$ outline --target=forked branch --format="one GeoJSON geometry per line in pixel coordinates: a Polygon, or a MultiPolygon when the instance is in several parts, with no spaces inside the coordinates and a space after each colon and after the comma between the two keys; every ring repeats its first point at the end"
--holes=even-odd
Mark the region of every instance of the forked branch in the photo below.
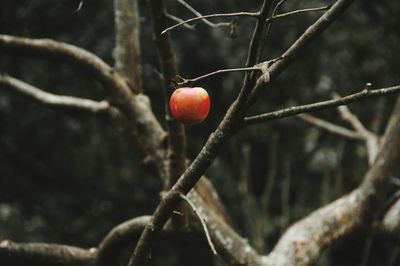
{"type": "MultiPolygon", "coordinates": [[[[190,166],[186,169],[177,182],[165,196],[158,206],[153,215],[152,219],[146,227],[139,240],[129,262],[129,266],[143,266],[147,264],[149,255],[156,240],[159,233],[180,201],[179,194],[186,194],[192,189],[204,172],[216,157],[223,144],[237,131],[241,117],[245,115],[243,108],[248,101],[249,94],[253,85],[248,75],[246,75],[244,84],[237,98],[229,109],[223,120],[216,130],[210,136],[203,148],[190,166]]],[[[274,75],[283,70],[305,45],[311,41],[317,34],[321,32],[345,10],[352,0],[338,0],[329,11],[312,26],[313,30],[307,33],[306,40],[296,47],[294,53],[290,52],[286,53],[291,57],[288,59],[286,58],[274,64],[280,66],[274,68],[274,75]]],[[[249,66],[254,65],[257,58],[257,53],[263,26],[259,23],[254,32],[246,65],[249,66]]],[[[260,14],[266,15],[271,3],[270,1],[265,1],[260,14]]]]}

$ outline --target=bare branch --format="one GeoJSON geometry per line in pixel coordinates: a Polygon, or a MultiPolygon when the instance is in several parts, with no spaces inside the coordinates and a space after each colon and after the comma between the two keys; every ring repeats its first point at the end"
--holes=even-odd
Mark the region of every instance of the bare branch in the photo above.
{"type": "MultiPolygon", "coordinates": [[[[195,15],[198,17],[202,17],[202,14],[195,9],[193,7],[183,0],[177,0],[177,2],[181,4],[195,15]]],[[[211,27],[215,27],[228,26],[231,24],[229,23],[224,23],[226,22],[218,23],[213,23],[208,20],[204,18],[201,20],[206,24],[211,27]]]]}
{"type": "Polygon", "coordinates": [[[30,55],[42,57],[60,58],[79,66],[95,76],[110,91],[111,97],[110,101],[112,105],[116,107],[125,115],[129,122],[130,127],[132,127],[131,133],[138,133],[134,136],[141,149],[153,164],[162,178],[166,176],[165,172],[166,168],[164,163],[165,153],[162,145],[165,133],[158,122],[151,109],[150,102],[147,96],[140,94],[134,95],[128,84],[124,78],[97,56],[88,51],[72,45],[47,39],[36,39],[24,38],[0,34],[0,51],[5,51],[14,53],[18,56],[25,55],[30,55]],[[141,130],[136,130],[139,125],[141,130]]]}
{"type": "MultiPolygon", "coordinates": [[[[375,134],[371,132],[367,129],[364,126],[360,121],[357,116],[356,116],[351,112],[347,106],[339,106],[338,109],[343,119],[352,125],[352,126],[365,142],[367,147],[368,155],[368,161],[371,166],[374,161],[375,161],[377,154],[379,150],[379,138],[375,134]]],[[[365,89],[368,90],[370,89],[365,89]]]]}
{"type": "MultiPolygon", "coordinates": [[[[130,259],[129,266],[145,266],[148,261],[148,256],[150,253],[159,233],[180,201],[180,194],[187,194],[194,186],[204,172],[216,157],[218,152],[224,143],[231,136],[239,129],[239,118],[243,117],[248,98],[254,84],[254,76],[246,75],[240,92],[237,98],[229,108],[223,120],[216,130],[212,133],[203,148],[190,166],[188,167],[175,184],[162,200],[155,211],[151,220],[143,232],[130,259]]],[[[246,66],[256,65],[258,47],[260,43],[262,30],[264,26],[261,20],[264,22],[271,6],[271,1],[264,1],[260,13],[253,35],[249,50],[246,66]]],[[[313,31],[319,32],[326,28],[340,13],[342,13],[351,2],[351,0],[339,0],[317,23],[316,29],[313,31]]],[[[275,75],[285,67],[293,58],[297,51],[286,53],[291,57],[289,60],[283,59],[272,66],[280,64],[280,68],[274,68],[275,75]]],[[[300,48],[309,41],[305,41],[300,45],[295,50],[300,48]]],[[[266,79],[262,76],[262,83],[266,79]]],[[[308,36],[308,40],[313,39],[308,36]]]]}
{"type": "Polygon", "coordinates": [[[114,0],[115,25],[116,29],[116,46],[113,55],[115,59],[115,65],[117,72],[121,74],[129,83],[133,92],[137,93],[142,91],[141,82],[140,50],[139,34],[140,30],[140,22],[138,0],[114,0]]]}
{"type": "Polygon", "coordinates": [[[297,10],[281,14],[275,15],[267,19],[267,21],[270,21],[279,19],[287,17],[292,15],[309,12],[321,11],[328,10],[330,9],[332,5],[328,5],[326,6],[315,8],[310,8],[297,10]]]}
{"type": "Polygon", "coordinates": [[[357,116],[356,116],[351,112],[347,106],[340,106],[338,107],[339,113],[340,113],[342,118],[350,124],[359,134],[363,136],[363,138],[367,139],[371,133],[371,132],[368,131],[360,121],[357,116]]]}
{"type": "Polygon", "coordinates": [[[44,91],[31,85],[14,78],[8,75],[4,74],[0,74],[0,84],[11,88],[21,94],[29,97],[42,104],[70,109],[76,109],[96,113],[109,112],[112,108],[114,112],[119,112],[117,109],[111,106],[107,101],[103,101],[99,102],[91,100],[68,96],[52,94],[44,91]]]}
{"type": "MultiPolygon", "coordinates": [[[[262,58],[265,47],[267,41],[272,28],[273,21],[272,20],[268,21],[268,18],[265,22],[268,24],[267,28],[265,31],[265,35],[259,48],[257,61],[259,62],[261,59],[262,58]]],[[[275,6],[272,12],[272,16],[275,16],[279,8],[286,0],[280,0],[275,6]]]]}
{"type": "Polygon", "coordinates": [[[171,96],[174,90],[170,83],[173,78],[177,75],[177,64],[169,35],[161,35],[159,34],[166,24],[166,7],[164,1],[154,0],[149,0],[148,2],[151,18],[154,38],[157,49],[160,64],[163,77],[163,83],[165,107],[165,116],[167,124],[168,135],[168,148],[167,155],[164,159],[167,169],[167,177],[164,181],[164,189],[167,190],[173,185],[185,169],[186,167],[186,139],[184,126],[176,120],[172,119],[168,103],[171,96]]]}
{"type": "Polygon", "coordinates": [[[298,10],[282,14],[276,15],[277,12],[279,8],[286,0],[280,0],[282,1],[278,2],[274,9],[273,8],[272,16],[266,20],[268,24],[262,46],[261,46],[258,58],[260,60],[262,57],[265,46],[266,43],[272,28],[273,21],[278,20],[281,18],[283,18],[296,14],[307,12],[328,10],[331,6],[332,5],[330,5],[323,7],[317,8],[313,8],[298,10]]]}
{"type": "Polygon", "coordinates": [[[13,266],[29,265],[36,266],[86,266],[93,262],[96,255],[96,250],[94,249],[87,250],[70,246],[54,244],[34,243],[14,243],[4,239],[0,244],[0,260],[2,265],[13,266]]]}
{"type": "Polygon", "coordinates": [[[120,224],[112,229],[104,238],[100,243],[96,259],[96,266],[105,266],[116,265],[117,258],[125,247],[126,247],[139,237],[141,232],[149,221],[151,217],[149,216],[141,216],[127,221],[120,224]]]}
{"type": "Polygon", "coordinates": [[[344,127],[339,126],[322,119],[318,118],[308,114],[301,114],[297,116],[297,117],[312,125],[343,137],[350,138],[350,139],[363,140],[363,138],[356,132],[350,130],[344,127]]]}
{"type": "Polygon", "coordinates": [[[202,217],[206,218],[209,231],[212,242],[214,243],[219,255],[230,265],[243,265],[262,266],[261,257],[253,247],[249,244],[248,240],[241,237],[220,217],[204,202],[205,199],[200,196],[196,190],[192,190],[187,196],[193,203],[202,217]]]}
{"type": "Polygon", "coordinates": [[[244,118],[244,124],[249,125],[268,121],[280,119],[286,117],[308,112],[325,109],[332,107],[335,107],[347,104],[353,102],[372,97],[382,96],[400,92],[400,85],[396,86],[384,88],[373,90],[364,90],[360,92],[356,93],[337,99],[319,102],[311,104],[302,105],[288,108],[277,111],[267,113],[244,118]]]}
{"type": "Polygon", "coordinates": [[[397,199],[397,200],[389,209],[384,216],[380,225],[380,229],[384,231],[385,233],[390,235],[400,241],[400,199],[397,199]]]}
{"type": "Polygon", "coordinates": [[[165,29],[162,31],[161,32],[162,35],[167,33],[172,30],[184,24],[186,24],[192,22],[209,18],[213,18],[232,17],[236,17],[240,16],[247,17],[253,17],[257,18],[259,15],[259,13],[245,12],[235,12],[235,13],[215,14],[206,15],[193,18],[185,20],[180,23],[174,25],[165,29]]]}
{"type": "MultiPolygon", "coordinates": [[[[175,21],[179,23],[184,22],[184,20],[173,15],[168,13],[166,13],[166,17],[170,18],[170,19],[175,21]]],[[[196,28],[194,26],[186,23],[185,23],[182,25],[188,29],[193,30],[196,28]]]]}
{"type": "Polygon", "coordinates": [[[5,51],[14,52],[18,55],[36,55],[42,57],[56,57],[64,59],[77,65],[92,73],[101,81],[105,84],[106,88],[111,89],[120,97],[132,98],[132,94],[129,87],[121,76],[116,74],[114,70],[101,59],[95,55],[81,48],[68,44],[47,39],[32,39],[0,34],[0,51],[5,51]]]}
{"type": "Polygon", "coordinates": [[[218,255],[218,254],[210,237],[209,231],[208,231],[205,219],[203,218],[199,212],[196,207],[186,195],[182,194],[180,194],[180,197],[187,202],[189,206],[190,206],[194,213],[198,218],[202,226],[204,233],[205,233],[208,244],[211,250],[214,255],[218,255]]]}
{"type": "MultiPolygon", "coordinates": [[[[269,71],[271,82],[276,78],[277,78],[282,71],[291,64],[291,63],[297,56],[314,38],[320,34],[333,22],[342,14],[353,1],[354,0],[337,0],[328,11],[327,11],[313,24],[291,45],[286,51],[283,55],[283,59],[277,62],[270,67],[269,71]]],[[[264,81],[263,77],[260,77],[254,87],[247,103],[248,107],[252,105],[256,100],[260,91],[266,84],[264,81]]]]}
{"type": "Polygon", "coordinates": [[[400,97],[397,102],[388,124],[377,159],[365,175],[363,181],[359,187],[349,194],[315,211],[305,218],[294,224],[285,232],[272,252],[264,258],[265,265],[283,266],[292,265],[312,265],[320,255],[322,251],[331,245],[335,241],[348,234],[363,223],[368,223],[380,208],[388,186],[390,181],[390,173],[393,167],[400,158],[400,97]]]}
{"type": "Polygon", "coordinates": [[[262,71],[263,69],[264,68],[257,66],[252,67],[235,68],[227,69],[223,69],[211,72],[195,78],[190,79],[186,79],[181,77],[180,78],[184,81],[177,83],[177,85],[181,86],[193,83],[209,77],[215,75],[225,73],[235,72],[254,71],[262,71]]]}

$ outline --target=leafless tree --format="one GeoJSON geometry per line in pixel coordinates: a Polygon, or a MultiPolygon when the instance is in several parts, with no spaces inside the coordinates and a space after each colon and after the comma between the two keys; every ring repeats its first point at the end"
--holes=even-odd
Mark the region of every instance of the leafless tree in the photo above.
{"type": "Polygon", "coordinates": [[[194,83],[209,76],[229,71],[246,71],[240,91],[217,128],[211,135],[195,159],[188,166],[185,152],[186,146],[184,126],[171,118],[166,107],[166,129],[162,127],[154,114],[140,76],[139,13],[137,0],[115,0],[116,45],[115,66],[110,66],[91,52],[69,44],[46,39],[35,39],[4,35],[0,35],[0,51],[41,58],[54,57],[67,61],[91,74],[93,78],[99,80],[109,92],[109,100],[97,101],[68,96],[51,94],[4,73],[0,73],[0,84],[27,96],[40,103],[62,109],[77,109],[96,114],[104,114],[114,121],[116,126],[126,128],[132,139],[136,142],[145,161],[153,166],[164,183],[164,194],[152,216],[138,217],[113,227],[97,247],[88,250],[70,246],[39,243],[15,243],[10,240],[3,240],[0,244],[0,265],[92,265],[105,266],[116,265],[119,253],[140,235],[131,256],[128,266],[139,266],[146,265],[155,242],[163,234],[167,236],[185,230],[169,222],[174,211],[181,212],[192,228],[205,234],[210,247],[210,252],[218,254],[230,265],[311,265],[318,259],[323,251],[337,241],[362,226],[367,226],[391,237],[398,237],[400,205],[396,199],[379,221],[376,217],[382,206],[390,179],[390,172],[400,156],[400,100],[398,100],[382,136],[377,136],[367,129],[346,106],[350,102],[400,92],[400,85],[384,88],[371,88],[371,84],[353,94],[310,104],[292,107],[258,115],[248,116],[248,110],[257,100],[262,90],[270,86],[278,77],[318,35],[324,32],[351,4],[353,0],[337,0],[330,6],[297,10],[277,15],[278,9],[285,1],[263,0],[258,12],[202,15],[184,1],[179,1],[197,16],[191,20],[181,21],[173,27],[167,27],[167,18],[172,17],[166,10],[165,1],[148,0],[155,43],[157,48],[167,103],[174,89],[169,83],[179,75],[169,32],[180,26],[196,21],[202,21],[212,26],[230,27],[229,23],[214,24],[208,20],[215,18],[248,16],[256,21],[252,38],[248,48],[248,58],[243,68],[221,70],[191,79],[181,79],[181,84],[194,83]],[[203,174],[218,155],[219,150],[236,133],[252,125],[295,116],[315,126],[346,138],[364,142],[369,152],[369,167],[360,185],[351,192],[316,210],[288,227],[270,253],[264,254],[257,251],[230,226],[221,201],[210,180],[203,174]],[[293,15],[319,11],[325,12],[277,59],[261,61],[262,41],[267,38],[273,21],[293,15]],[[340,115],[350,124],[351,130],[305,113],[339,106],[340,115]]]}

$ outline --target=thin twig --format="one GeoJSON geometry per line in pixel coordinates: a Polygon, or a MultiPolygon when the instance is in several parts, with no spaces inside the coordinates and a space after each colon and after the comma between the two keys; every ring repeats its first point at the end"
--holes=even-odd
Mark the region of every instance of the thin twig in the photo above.
{"type": "Polygon", "coordinates": [[[161,35],[165,34],[170,31],[184,24],[190,23],[191,22],[208,18],[212,18],[231,17],[243,16],[250,17],[258,17],[259,15],[259,13],[247,12],[235,12],[235,13],[215,14],[206,15],[192,18],[190,19],[185,20],[180,23],[179,23],[167,28],[161,32],[161,35]]]}
{"type": "Polygon", "coordinates": [[[274,15],[266,20],[268,21],[272,21],[278,19],[279,19],[293,15],[302,13],[311,12],[328,10],[332,5],[328,5],[326,6],[314,8],[310,8],[297,10],[281,14],[275,15],[274,15]]]}
{"type": "MultiPolygon", "coordinates": [[[[173,15],[168,13],[166,13],[166,17],[167,17],[176,22],[180,23],[184,22],[184,20],[173,15]]],[[[194,26],[187,23],[184,23],[183,26],[188,29],[193,30],[196,28],[194,26]]]]}
{"type": "Polygon", "coordinates": [[[38,88],[19,80],[12,77],[6,74],[0,74],[0,83],[19,92],[19,93],[29,97],[43,104],[52,106],[56,106],[65,108],[82,110],[91,112],[95,113],[104,112],[108,112],[111,108],[110,104],[106,101],[102,101],[98,102],[96,101],[69,96],[62,95],[58,95],[46,92],[38,88]]]}
{"type": "Polygon", "coordinates": [[[280,110],[258,115],[247,117],[243,120],[245,125],[249,125],[268,121],[280,119],[286,117],[308,112],[325,109],[332,107],[336,107],[367,98],[380,96],[387,95],[400,92],[400,85],[396,86],[379,89],[371,90],[364,90],[360,92],[356,93],[337,99],[325,101],[309,104],[292,107],[280,110]]]}
{"type": "Polygon", "coordinates": [[[203,228],[205,234],[209,245],[211,250],[214,255],[218,255],[218,254],[212,241],[204,218],[202,218],[199,212],[196,207],[186,195],[182,194],[180,194],[180,198],[181,198],[187,202],[192,209],[193,211],[199,219],[203,228]]]}
{"type": "MultiPolygon", "coordinates": [[[[333,4],[331,8],[327,11],[314,23],[285,51],[283,55],[284,59],[278,62],[272,66],[269,70],[270,77],[271,79],[270,83],[294,60],[313,39],[324,31],[333,22],[337,19],[339,15],[343,13],[347,8],[354,0],[338,0],[333,4]]],[[[249,99],[246,104],[248,108],[257,100],[259,92],[265,86],[264,77],[259,77],[257,82],[251,93],[249,99]]]]}
{"type": "MultiPolygon", "coordinates": [[[[193,7],[183,0],[177,0],[177,2],[184,6],[186,8],[194,14],[199,17],[200,17],[203,15],[195,9],[193,7]]],[[[206,24],[211,27],[215,27],[228,26],[231,24],[229,23],[224,22],[218,23],[213,23],[208,20],[205,18],[203,18],[202,21],[206,24]]]]}
{"type": "Polygon", "coordinates": [[[214,75],[225,73],[234,72],[253,71],[262,71],[262,67],[258,66],[254,66],[252,67],[235,68],[227,69],[223,69],[208,73],[198,77],[191,79],[187,79],[180,77],[178,77],[182,79],[182,82],[177,83],[177,85],[181,86],[196,82],[203,79],[207,78],[214,75]]]}
{"type": "MultiPolygon", "coordinates": [[[[261,45],[259,49],[257,62],[259,62],[261,59],[264,52],[265,46],[272,27],[272,22],[274,21],[268,19],[264,22],[268,23],[268,27],[267,27],[265,35],[263,39],[263,43],[261,45]]],[[[280,0],[276,5],[273,10],[272,12],[272,16],[275,16],[279,8],[286,0],[280,0]]]]}
{"type": "Polygon", "coordinates": [[[358,133],[341,126],[332,123],[327,121],[313,116],[309,114],[301,114],[296,117],[298,117],[308,123],[319,128],[326,130],[329,132],[348,138],[353,139],[359,140],[363,140],[362,136],[358,133]]]}

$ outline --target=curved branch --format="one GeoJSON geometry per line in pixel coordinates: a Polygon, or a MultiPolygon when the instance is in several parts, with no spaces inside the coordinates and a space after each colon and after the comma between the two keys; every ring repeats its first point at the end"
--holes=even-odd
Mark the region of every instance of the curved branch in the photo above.
{"type": "Polygon", "coordinates": [[[15,243],[5,240],[0,243],[0,260],[2,265],[13,266],[29,265],[32,266],[86,266],[92,263],[96,255],[96,250],[94,249],[87,250],[70,246],[54,244],[34,243],[15,243]]]}
{"type": "Polygon", "coordinates": [[[400,97],[399,97],[385,132],[380,150],[377,158],[375,162],[368,171],[359,187],[349,194],[315,211],[305,218],[292,225],[283,235],[274,249],[269,255],[264,258],[265,265],[283,266],[298,265],[310,265],[315,262],[323,250],[340,238],[348,234],[363,223],[367,223],[372,221],[373,216],[377,214],[381,205],[390,181],[390,173],[393,167],[400,158],[400,97]]]}
{"type": "Polygon", "coordinates": [[[112,89],[115,93],[121,97],[131,96],[132,94],[128,85],[120,75],[116,74],[114,70],[101,59],[88,51],[70,44],[59,42],[48,39],[32,39],[0,34],[0,51],[6,51],[15,53],[18,55],[31,55],[45,57],[55,57],[64,59],[81,67],[95,75],[99,80],[105,84],[107,89],[112,89]]]}
{"type": "Polygon", "coordinates": [[[40,103],[51,106],[60,107],[70,109],[75,109],[82,110],[95,113],[106,112],[112,111],[115,112],[119,112],[116,108],[112,107],[107,101],[103,101],[99,102],[87,99],[85,99],[69,96],[52,94],[44,91],[31,85],[19,80],[12,77],[6,74],[0,74],[0,85],[4,85],[13,89],[19,93],[29,97],[40,103]]]}
{"type": "Polygon", "coordinates": [[[150,220],[151,216],[142,216],[127,221],[120,224],[112,229],[104,238],[99,245],[96,260],[96,266],[106,266],[117,265],[117,259],[121,252],[123,248],[127,247],[131,243],[140,236],[140,234],[150,220]]]}
{"type": "Polygon", "coordinates": [[[242,16],[253,17],[257,18],[259,15],[259,13],[245,12],[235,12],[235,13],[215,14],[206,15],[200,16],[185,20],[179,23],[165,29],[161,32],[161,35],[165,34],[179,26],[192,22],[199,20],[202,20],[210,18],[232,17],[242,16]]]}
{"type": "MultiPolygon", "coordinates": [[[[193,7],[183,0],[177,0],[177,2],[178,2],[191,12],[198,17],[200,17],[203,15],[195,9],[193,7]]],[[[223,23],[225,22],[219,23],[213,23],[208,20],[204,18],[203,17],[202,21],[209,26],[212,27],[228,26],[231,24],[229,23],[223,23]]]]}
{"type": "Polygon", "coordinates": [[[110,100],[111,104],[119,109],[125,115],[128,120],[131,131],[141,148],[141,152],[143,152],[148,159],[146,161],[153,163],[159,174],[163,179],[166,175],[166,168],[164,163],[165,153],[163,146],[163,141],[165,137],[165,133],[158,122],[151,109],[150,101],[148,97],[142,94],[135,95],[124,78],[97,56],[84,49],[68,44],[47,39],[36,39],[24,38],[0,34],[0,51],[6,51],[14,53],[18,55],[30,55],[42,57],[54,57],[63,59],[85,69],[103,83],[113,97],[110,100]]]}

